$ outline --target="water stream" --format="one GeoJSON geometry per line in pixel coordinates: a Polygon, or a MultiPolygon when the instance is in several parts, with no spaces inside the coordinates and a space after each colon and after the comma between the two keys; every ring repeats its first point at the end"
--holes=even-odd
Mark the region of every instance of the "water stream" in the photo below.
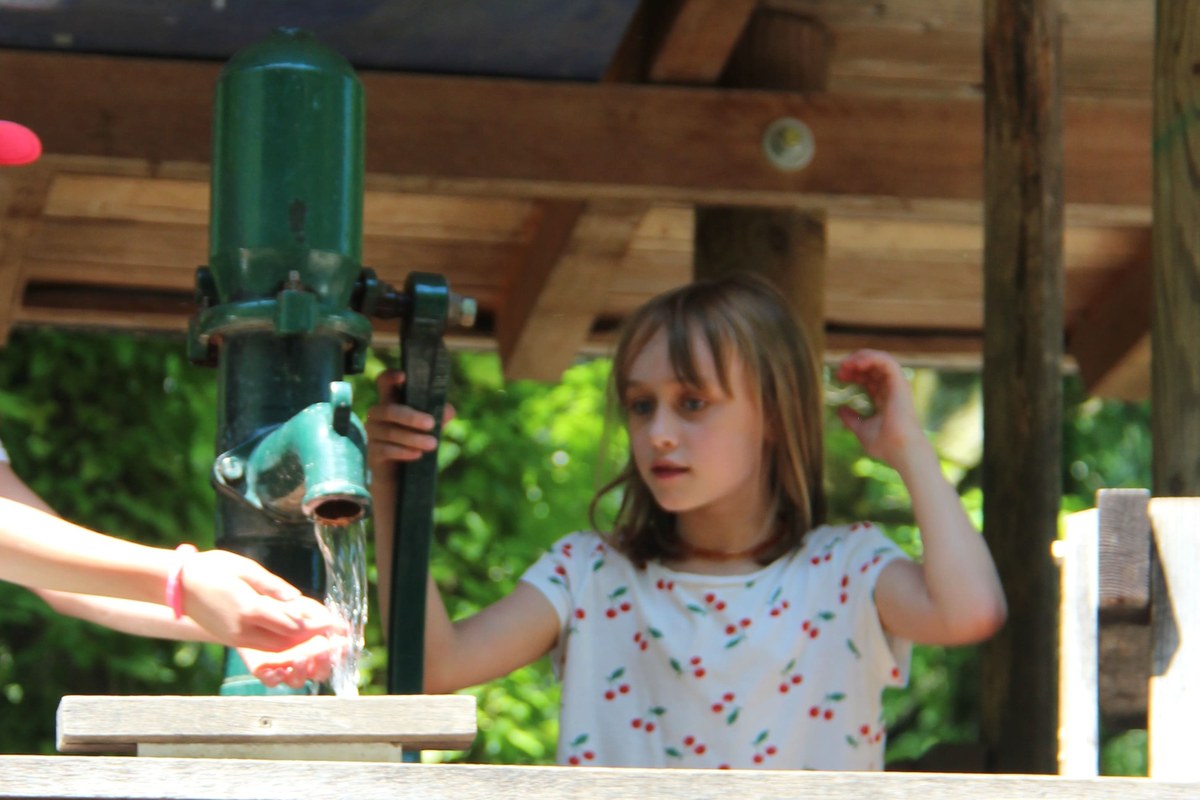
{"type": "Polygon", "coordinates": [[[347,629],[347,641],[342,657],[334,663],[329,683],[335,695],[342,697],[354,697],[358,696],[359,662],[362,652],[367,611],[366,538],[365,522],[360,521],[342,526],[314,523],[314,531],[326,565],[326,586],[325,605],[335,615],[345,622],[347,629]]]}

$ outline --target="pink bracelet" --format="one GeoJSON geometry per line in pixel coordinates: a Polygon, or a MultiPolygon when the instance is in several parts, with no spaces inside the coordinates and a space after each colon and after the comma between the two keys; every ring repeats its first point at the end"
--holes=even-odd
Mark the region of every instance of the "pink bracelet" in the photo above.
{"type": "Polygon", "coordinates": [[[193,544],[179,544],[175,551],[177,555],[175,562],[167,576],[165,592],[165,604],[173,610],[175,618],[179,619],[184,615],[183,600],[183,569],[187,556],[198,551],[193,544]]]}

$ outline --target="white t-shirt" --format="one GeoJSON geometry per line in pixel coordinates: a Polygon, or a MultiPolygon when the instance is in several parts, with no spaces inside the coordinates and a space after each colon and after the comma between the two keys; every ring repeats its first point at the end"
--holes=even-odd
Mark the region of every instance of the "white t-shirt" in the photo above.
{"type": "Polygon", "coordinates": [[[522,576],[555,606],[563,627],[551,658],[563,686],[558,755],[560,764],[619,766],[853,770],[882,770],[885,734],[880,703],[883,687],[906,685],[911,645],[884,634],[873,600],[874,583],[885,564],[905,555],[870,522],[844,526],[823,526],[809,533],[800,549],[749,575],[714,576],[677,572],[652,561],[642,571],[593,532],[577,532],[562,538],[522,576]]]}

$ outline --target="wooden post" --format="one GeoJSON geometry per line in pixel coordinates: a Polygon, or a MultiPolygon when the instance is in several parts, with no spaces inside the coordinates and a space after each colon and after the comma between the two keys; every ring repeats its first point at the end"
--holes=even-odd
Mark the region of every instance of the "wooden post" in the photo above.
{"type": "Polygon", "coordinates": [[[984,648],[983,732],[993,769],[1003,772],[1048,773],[1056,772],[1058,687],[1057,644],[1058,575],[1049,549],[1056,538],[1061,488],[1062,229],[1063,223],[1062,127],[1058,68],[1060,45],[1059,3],[1055,0],[986,0],[984,47],[985,118],[984,233],[984,526],[1009,602],[1009,623],[984,648]]]}
{"type": "Polygon", "coordinates": [[[1099,582],[1099,512],[1095,508],[1070,515],[1066,520],[1064,539],[1055,543],[1061,572],[1059,709],[1059,775],[1075,778],[1098,776],[1099,764],[1098,628],[1099,582]]]}
{"type": "MultiPolygon", "coordinates": [[[[1200,178],[1195,167],[1200,157],[1200,132],[1196,125],[1196,109],[1200,103],[1200,88],[1195,69],[1200,60],[1200,3],[1195,0],[1157,0],[1154,70],[1153,207],[1152,239],[1154,302],[1151,331],[1152,427],[1152,493],[1156,498],[1200,495],[1200,343],[1200,178]]],[[[1182,725],[1187,708],[1196,711],[1195,687],[1199,666],[1194,639],[1200,634],[1200,621],[1195,618],[1195,533],[1188,543],[1177,526],[1183,521],[1158,498],[1150,503],[1157,557],[1151,560],[1152,653],[1150,713],[1150,769],[1153,776],[1197,770],[1193,734],[1182,725]],[[1191,665],[1192,696],[1186,701],[1185,670],[1191,665]]]]}
{"type": "MultiPolygon", "coordinates": [[[[765,209],[719,207],[696,207],[695,226],[694,273],[697,278],[711,277],[735,271],[756,271],[772,280],[790,299],[813,344],[818,364],[824,349],[825,297],[825,221],[822,214],[787,208],[765,209]]],[[[762,89],[817,90],[825,88],[830,42],[828,33],[808,19],[784,13],[760,10],[747,28],[726,72],[723,84],[762,89]]],[[[820,158],[820,142],[815,157],[820,158]]]]}
{"type": "Polygon", "coordinates": [[[1200,587],[1196,580],[1196,568],[1200,561],[1200,498],[1155,498],[1149,505],[1158,568],[1152,587],[1152,657],[1148,713],[1149,743],[1148,761],[1150,777],[1155,779],[1200,781],[1200,760],[1197,756],[1195,725],[1200,713],[1200,587]]]}

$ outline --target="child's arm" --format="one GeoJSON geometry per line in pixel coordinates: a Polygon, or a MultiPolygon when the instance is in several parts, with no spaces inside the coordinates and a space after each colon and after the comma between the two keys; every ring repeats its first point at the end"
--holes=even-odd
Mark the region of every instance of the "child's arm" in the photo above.
{"type": "Polygon", "coordinates": [[[334,620],[320,603],[299,596],[298,591],[251,560],[227,552],[213,551],[189,555],[184,568],[183,599],[186,617],[176,621],[164,604],[167,576],[177,567],[177,553],[99,534],[60,519],[14,474],[9,464],[0,464],[0,579],[37,589],[54,607],[128,632],[185,639],[212,639],[230,645],[281,651],[328,629],[334,620]],[[98,596],[72,598],[55,592],[98,596]],[[208,635],[196,636],[198,625],[208,635]],[[123,598],[127,603],[113,602],[109,598],[123,598]]]}
{"type": "Polygon", "coordinates": [[[968,517],[954,488],[944,477],[937,455],[917,421],[910,387],[895,359],[884,352],[861,350],[846,358],[837,370],[836,378],[865,386],[877,412],[865,418],[846,408],[839,409],[839,417],[857,435],[867,454],[886,463],[898,472],[910,494],[915,519],[920,531],[925,555],[921,564],[898,560],[891,562],[879,576],[874,597],[884,628],[895,635],[921,643],[951,645],[978,642],[992,635],[1004,622],[1007,612],[1003,589],[986,543],[968,517]]]}
{"type": "MultiPolygon", "coordinates": [[[[425,691],[432,693],[450,692],[500,677],[543,656],[552,647],[558,634],[559,622],[551,603],[537,590],[522,582],[508,595],[470,617],[452,623],[433,578],[427,579],[424,667],[425,691]]],[[[380,605],[386,632],[391,580],[397,462],[416,460],[437,447],[437,440],[427,432],[433,429],[433,419],[427,414],[390,401],[395,388],[403,382],[403,373],[387,372],[378,381],[380,401],[368,414],[369,458],[372,475],[372,492],[380,605]]],[[[453,416],[453,410],[447,405],[447,419],[453,416]]]]}

